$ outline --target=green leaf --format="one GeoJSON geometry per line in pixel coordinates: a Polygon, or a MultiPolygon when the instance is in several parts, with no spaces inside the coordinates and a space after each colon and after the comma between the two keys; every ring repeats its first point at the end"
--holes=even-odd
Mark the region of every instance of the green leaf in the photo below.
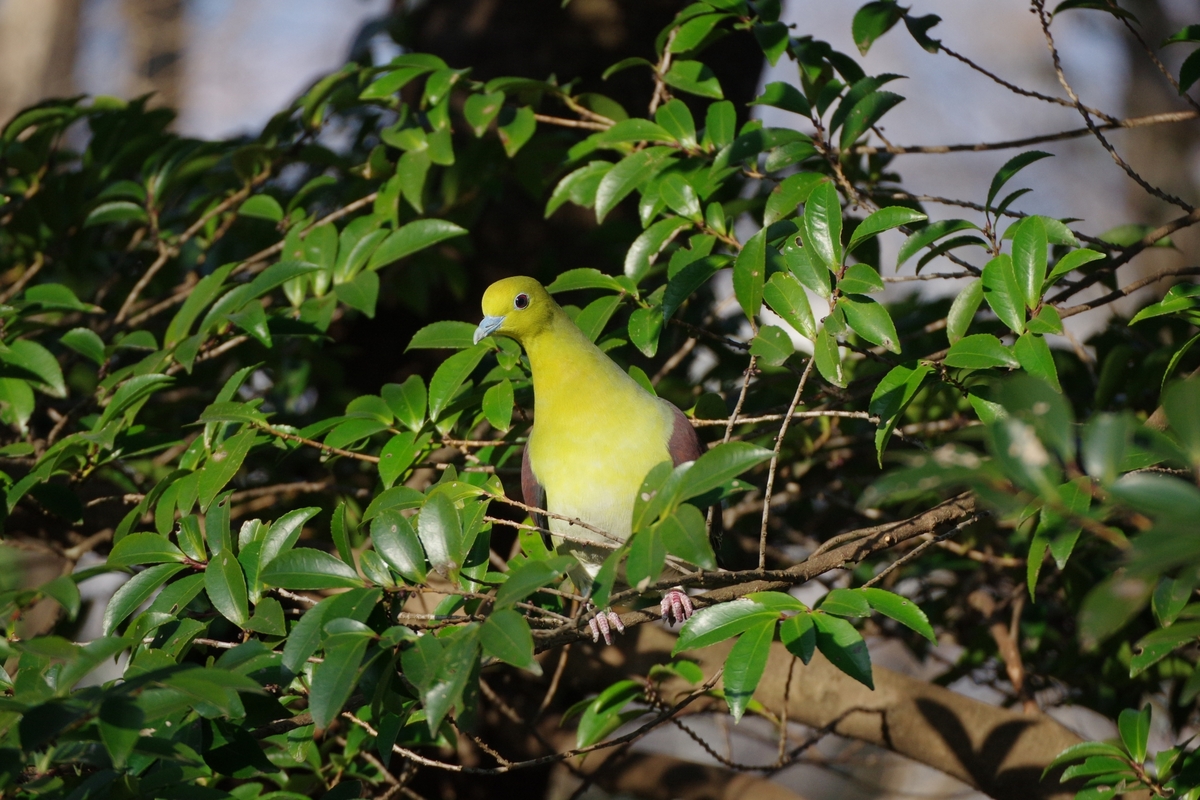
{"type": "Polygon", "coordinates": [[[959,368],[976,369],[984,369],[994,367],[1018,368],[1020,364],[1009,348],[1004,346],[997,337],[990,334],[975,334],[963,338],[950,347],[944,362],[947,366],[959,368]]]}
{"type": "Polygon", "coordinates": [[[779,633],[781,641],[789,652],[798,657],[806,664],[810,663],[816,647],[816,632],[812,615],[805,611],[787,618],[780,624],[779,633]]]}
{"type": "Polygon", "coordinates": [[[73,621],[78,615],[81,605],[81,595],[75,580],[70,576],[64,575],[54,579],[38,587],[38,591],[42,596],[54,598],[66,613],[68,619],[73,621]]]}
{"type": "Polygon", "coordinates": [[[735,260],[733,271],[733,288],[739,304],[748,318],[756,317],[761,307],[766,268],[766,237],[767,231],[764,227],[747,240],[735,260]]]}
{"type": "Polygon", "coordinates": [[[1012,250],[1012,265],[1015,278],[1026,306],[1031,310],[1037,306],[1041,298],[1041,290],[1046,277],[1047,267],[1047,250],[1048,242],[1046,228],[1041,217],[1033,216],[1026,218],[1019,223],[1013,237],[1012,250]]]}
{"type": "Polygon", "coordinates": [[[658,579],[665,563],[666,547],[658,528],[642,529],[628,541],[628,554],[625,566],[626,572],[626,579],[637,591],[644,591],[648,585],[658,579]]]}
{"type": "Polygon", "coordinates": [[[658,184],[659,196],[669,209],[683,217],[698,223],[703,220],[699,199],[694,189],[680,173],[669,173],[658,184]]]}
{"type": "Polygon", "coordinates": [[[746,442],[728,442],[714,447],[699,457],[687,472],[683,479],[678,500],[684,501],[721,487],[728,481],[772,456],[772,451],[746,442]]]}
{"type": "Polygon", "coordinates": [[[206,591],[213,607],[227,619],[240,628],[244,628],[249,618],[247,586],[243,573],[236,557],[229,549],[213,556],[204,573],[206,591]]]}
{"type": "Polygon", "coordinates": [[[420,584],[426,581],[426,559],[420,541],[409,520],[398,511],[392,510],[380,511],[371,521],[370,534],[375,551],[379,553],[387,564],[411,584],[420,584]]]}
{"type": "Polygon", "coordinates": [[[446,240],[467,234],[467,230],[449,221],[437,219],[418,219],[406,224],[386,237],[373,252],[367,264],[367,270],[377,270],[407,256],[446,240]]]}
{"type": "Polygon", "coordinates": [[[834,589],[823,597],[817,606],[824,613],[847,617],[863,618],[871,615],[870,605],[861,593],[848,589],[834,589]]]}
{"type": "Polygon", "coordinates": [[[464,103],[463,112],[464,117],[471,127],[472,131],[477,138],[482,137],[501,110],[505,97],[504,92],[497,92],[486,94],[471,94],[464,103]]]}
{"type": "Polygon", "coordinates": [[[838,299],[838,306],[845,312],[847,323],[853,331],[863,338],[894,353],[900,353],[899,338],[893,322],[886,308],[868,296],[862,295],[847,294],[838,299]]]}
{"type": "Polygon", "coordinates": [[[593,161],[568,174],[559,181],[551,195],[546,207],[544,216],[548,218],[562,205],[569,200],[582,207],[590,207],[594,204],[598,187],[602,179],[614,165],[609,161],[593,161]]]}
{"type": "Polygon", "coordinates": [[[968,284],[967,288],[956,296],[951,306],[947,319],[947,334],[950,345],[955,344],[964,337],[983,299],[985,290],[982,279],[974,279],[968,284]]]}
{"type": "Polygon", "coordinates": [[[1200,77],[1200,49],[1193,51],[1184,61],[1181,65],[1179,79],[1179,92],[1182,94],[1191,88],[1200,77]]]}
{"type": "Polygon", "coordinates": [[[761,362],[771,366],[781,366],[794,352],[794,348],[790,338],[786,332],[778,327],[770,325],[764,325],[759,330],[751,344],[749,352],[758,357],[761,362]]]}
{"type": "Polygon", "coordinates": [[[106,562],[109,567],[120,568],[137,565],[173,562],[183,562],[185,558],[183,552],[165,537],[154,533],[133,533],[127,535],[113,547],[106,562]]]}
{"type": "Polygon", "coordinates": [[[593,135],[590,139],[598,145],[605,145],[641,142],[675,143],[676,139],[668,130],[659,124],[646,119],[638,118],[632,118],[618,122],[608,129],[593,135]]]}
{"type": "Polygon", "coordinates": [[[854,41],[861,54],[865,55],[876,40],[894,26],[904,16],[904,9],[891,0],[880,2],[871,2],[864,5],[855,13],[851,28],[854,41]]]}
{"type": "Polygon", "coordinates": [[[654,177],[667,166],[675,152],[672,148],[660,147],[651,147],[625,157],[603,176],[596,191],[595,201],[597,222],[602,222],[611,210],[636,188],[654,177]]]}
{"type": "Polygon", "coordinates": [[[762,94],[753,100],[749,105],[765,105],[778,108],[806,117],[811,115],[811,106],[799,89],[787,82],[778,81],[769,83],[764,88],[762,94]]]}
{"type": "Polygon", "coordinates": [[[847,252],[851,252],[860,244],[884,231],[922,221],[928,219],[925,214],[900,206],[892,206],[883,208],[871,214],[856,227],[847,246],[847,252]]]}
{"type": "Polygon", "coordinates": [[[719,82],[715,75],[709,67],[701,62],[688,60],[676,60],[671,65],[669,71],[661,77],[665,83],[675,89],[700,96],[718,100],[723,99],[723,93],[719,82]]]}
{"type": "Polygon", "coordinates": [[[766,24],[757,24],[753,26],[753,32],[770,65],[774,67],[787,49],[789,42],[789,31],[786,25],[778,21],[773,21],[766,24]]]}
{"type": "Polygon", "coordinates": [[[444,649],[433,670],[434,677],[429,686],[421,692],[430,733],[435,735],[446,715],[453,707],[462,707],[464,690],[478,662],[480,645],[480,627],[478,623],[471,623],[457,631],[450,642],[444,649]]]}
{"type": "Polygon", "coordinates": [[[113,762],[113,766],[119,769],[123,768],[139,741],[145,722],[145,716],[136,699],[127,695],[112,695],[105,698],[100,707],[97,719],[100,737],[113,762]]]}
{"type": "Polygon", "coordinates": [[[625,722],[645,712],[639,711],[621,713],[623,708],[631,701],[641,697],[645,687],[636,681],[624,680],[613,684],[598,695],[594,700],[588,701],[581,717],[577,731],[577,747],[586,747],[601,741],[625,722]]]}
{"type": "Polygon", "coordinates": [[[322,551],[309,548],[294,548],[271,560],[261,572],[260,579],[264,584],[286,589],[303,590],[346,588],[360,588],[363,582],[355,570],[340,560],[322,551]]]}
{"type": "Polygon", "coordinates": [[[671,54],[685,53],[701,45],[719,22],[731,16],[727,14],[711,13],[695,16],[678,26],[675,36],[671,41],[668,50],[671,54]]]}
{"type": "Polygon", "coordinates": [[[831,181],[826,181],[813,188],[805,204],[804,223],[804,240],[806,247],[828,270],[835,271],[840,268],[842,257],[841,235],[842,227],[842,210],[839,197],[836,189],[831,181]]]}
{"type": "Polygon", "coordinates": [[[704,514],[693,505],[684,504],[658,523],[658,528],[668,552],[690,563],[707,570],[717,569],[716,557],[710,542],[704,514]]]}
{"type": "Polygon", "coordinates": [[[56,359],[43,345],[28,339],[19,339],[8,343],[7,349],[0,350],[0,361],[17,368],[25,373],[9,376],[37,380],[37,388],[53,397],[60,398],[66,397],[66,387],[61,369],[56,359]]]}
{"type": "Polygon", "coordinates": [[[795,213],[800,203],[806,202],[813,189],[827,180],[826,176],[817,173],[801,172],[787,177],[778,183],[767,196],[763,220],[764,226],[768,226],[795,213]]]}
{"type": "Polygon", "coordinates": [[[96,333],[86,328],[74,328],[63,335],[59,340],[62,344],[79,353],[100,366],[104,364],[106,359],[104,343],[96,333]]]}
{"type": "Polygon", "coordinates": [[[1148,702],[1140,712],[1132,709],[1125,709],[1121,711],[1118,721],[1118,727],[1121,739],[1136,764],[1143,764],[1146,758],[1151,719],[1151,706],[1148,702]]]}
{"type": "Polygon", "coordinates": [[[1016,276],[1011,257],[1003,254],[992,259],[985,267],[982,274],[982,284],[984,297],[998,318],[1013,331],[1019,334],[1023,333],[1025,328],[1025,318],[1023,290],[1016,276]]]}
{"type": "Polygon", "coordinates": [[[866,645],[858,631],[847,621],[827,614],[818,613],[811,615],[816,628],[816,646],[833,665],[846,674],[869,688],[874,689],[870,659],[866,645]]]}
{"type": "Polygon", "coordinates": [[[493,427],[501,431],[507,431],[511,426],[511,421],[514,404],[514,394],[511,382],[507,379],[503,379],[492,385],[485,393],[482,404],[482,408],[484,415],[493,427]]]}
{"type": "Polygon", "coordinates": [[[926,615],[915,603],[901,596],[881,589],[863,588],[858,590],[866,599],[872,609],[901,623],[936,644],[937,639],[926,615]]]}
{"type": "Polygon", "coordinates": [[[443,493],[436,493],[429,497],[422,509],[418,518],[418,535],[433,569],[446,573],[452,572],[462,567],[464,562],[465,550],[463,538],[462,520],[451,499],[443,493]]]}
{"type": "Polygon", "coordinates": [[[594,268],[575,268],[559,274],[551,284],[546,287],[546,291],[551,294],[567,291],[587,289],[601,289],[606,291],[619,293],[625,291],[626,287],[616,278],[601,272],[594,268]]]}
{"type": "Polygon", "coordinates": [[[284,215],[283,209],[276,198],[266,194],[257,194],[247,199],[238,209],[238,213],[243,216],[265,219],[277,223],[281,221],[284,215]]]}
{"type": "Polygon", "coordinates": [[[672,655],[688,650],[702,648],[725,640],[742,633],[757,625],[768,622],[773,623],[780,618],[780,613],[748,599],[742,598],[698,610],[681,628],[679,637],[672,651],[672,655]]]}
{"type": "Polygon", "coordinates": [[[817,337],[816,325],[806,293],[796,278],[788,273],[780,272],[774,274],[763,288],[763,296],[769,307],[794,329],[810,340],[817,337]]]}
{"type": "Polygon", "coordinates": [[[1052,305],[1043,305],[1035,317],[1029,320],[1026,326],[1028,332],[1032,334],[1045,334],[1049,333],[1062,334],[1064,329],[1058,312],[1052,305]]]}
{"type": "Polygon", "coordinates": [[[735,722],[739,722],[751,700],[754,692],[764,673],[770,653],[770,648],[774,637],[776,618],[762,621],[745,631],[731,649],[724,665],[723,680],[725,698],[735,722]]]}
{"type": "Polygon", "coordinates": [[[510,571],[506,580],[497,591],[495,602],[495,609],[508,608],[536,591],[561,577],[575,562],[572,556],[555,556],[545,559],[530,560],[510,571]]]}
{"type": "Polygon", "coordinates": [[[1040,151],[1030,151],[1017,155],[1004,164],[994,176],[988,191],[986,206],[991,208],[994,200],[1005,184],[1018,172],[1027,166],[1039,160],[1053,156],[1049,153],[1040,151]]]}
{"type": "Polygon", "coordinates": [[[1104,11],[1116,17],[1129,19],[1137,23],[1137,18],[1131,13],[1121,8],[1114,2],[1108,2],[1108,0],[1062,0],[1055,8],[1051,16],[1057,15],[1061,11],[1073,9],[1090,9],[1104,11]]]}
{"type": "Polygon", "coordinates": [[[353,523],[347,516],[347,506],[345,501],[340,501],[333,511],[331,522],[331,537],[333,539],[339,558],[349,565],[354,565],[354,557],[350,540],[352,533],[357,530],[353,523]]]}
{"type": "Polygon", "coordinates": [[[485,622],[481,631],[481,642],[484,653],[512,665],[529,671],[536,675],[543,674],[540,665],[534,658],[534,645],[531,631],[528,623],[520,613],[512,609],[498,609],[491,614],[485,622]]]}
{"type": "Polygon", "coordinates": [[[978,226],[968,221],[959,219],[934,221],[910,235],[902,244],[897,255],[897,269],[916,253],[940,239],[950,234],[963,230],[979,230],[978,226]]]}
{"type": "Polygon", "coordinates": [[[1186,622],[1178,622],[1167,628],[1160,628],[1141,638],[1134,646],[1134,654],[1130,661],[1130,676],[1135,677],[1179,648],[1193,643],[1200,638],[1200,621],[1190,621],[1186,622]]]}
{"type": "Polygon", "coordinates": [[[415,489],[405,486],[393,486],[375,497],[364,511],[362,521],[367,522],[386,509],[398,510],[420,507],[424,500],[424,495],[415,489]]]}
{"type": "MultiPolygon", "coordinates": [[[[443,320],[425,326],[418,330],[411,340],[406,349],[466,349],[474,346],[473,337],[476,325],[455,320],[443,320]]],[[[421,404],[423,416],[424,410],[424,399],[422,396],[421,404]]],[[[424,386],[423,381],[421,387],[423,392],[424,386]]]]}
{"type": "Polygon", "coordinates": [[[500,139],[509,158],[513,158],[519,151],[532,137],[536,130],[536,122],[535,115],[532,109],[528,107],[522,107],[516,110],[506,121],[506,114],[502,111],[497,131],[500,139]]]}
{"type": "Polygon", "coordinates": [[[363,313],[369,318],[374,318],[376,305],[378,299],[380,284],[379,276],[375,272],[366,271],[358,273],[350,282],[338,284],[335,288],[335,294],[342,303],[363,313]]]}
{"type": "Polygon", "coordinates": [[[597,299],[581,310],[575,319],[576,325],[589,341],[594,343],[599,337],[610,319],[622,302],[622,297],[617,294],[597,299]]]}
{"type": "Polygon", "coordinates": [[[828,381],[836,386],[846,387],[846,378],[837,340],[829,331],[828,318],[822,326],[814,343],[814,358],[819,373],[828,381]]]}
{"type": "Polygon", "coordinates": [[[884,291],[884,284],[878,272],[872,267],[866,264],[858,263],[849,266],[838,283],[839,290],[844,294],[866,294],[884,291]]]}
{"type": "Polygon", "coordinates": [[[444,361],[435,372],[429,384],[429,412],[431,420],[437,420],[441,413],[451,401],[464,382],[489,350],[486,344],[481,343],[451,356],[444,361]]]}
{"type": "Polygon", "coordinates": [[[878,122],[890,110],[905,99],[903,96],[887,91],[873,91],[856,103],[847,116],[842,128],[839,142],[841,150],[845,151],[852,147],[859,137],[878,122]]]}
{"type": "Polygon", "coordinates": [[[1031,333],[1027,333],[1018,338],[1013,347],[1013,352],[1022,368],[1031,374],[1045,381],[1057,391],[1061,392],[1062,388],[1059,382],[1057,372],[1051,352],[1043,336],[1031,333]]]}
{"type": "Polygon", "coordinates": [[[663,315],[658,308],[637,308],[631,313],[627,328],[630,340],[647,358],[653,358],[657,351],[659,340],[663,325],[663,315]]]}
{"type": "Polygon", "coordinates": [[[664,320],[669,320],[688,297],[708,281],[719,270],[729,263],[730,257],[726,255],[715,255],[702,258],[689,264],[672,277],[663,296],[662,312],[664,320]]]}
{"type": "MultiPolygon", "coordinates": [[[[400,182],[401,189],[404,199],[419,213],[424,213],[424,194],[425,184],[432,162],[430,155],[426,150],[413,150],[403,154],[396,164],[396,175],[400,182]]],[[[382,245],[376,252],[377,254],[384,249],[382,245]]],[[[388,244],[385,239],[384,245],[388,244]]],[[[372,268],[369,263],[368,269],[372,268]]]]}
{"type": "MultiPolygon", "coordinates": [[[[672,240],[683,230],[692,226],[693,222],[682,217],[669,217],[654,223],[637,237],[627,252],[624,263],[624,274],[636,283],[644,278],[659,255],[672,240]]],[[[613,291],[620,291],[619,287],[613,291]]]]}
{"type": "Polygon", "coordinates": [[[931,366],[912,363],[898,366],[889,371],[879,383],[872,394],[869,406],[869,413],[878,417],[880,421],[875,436],[875,441],[878,462],[882,465],[882,454],[902,414],[920,389],[925,379],[933,371],[931,366]]]}
{"type": "Polygon", "coordinates": [[[1142,309],[1128,323],[1132,325],[1142,320],[1169,314],[1176,314],[1200,307],[1200,284],[1181,283],[1173,286],[1169,289],[1163,299],[1142,309]]]}
{"type": "Polygon", "coordinates": [[[1042,291],[1043,293],[1062,276],[1089,263],[1106,258],[1104,253],[1089,249],[1077,249],[1066,254],[1056,263],[1046,278],[1042,291]]]}
{"type": "Polygon", "coordinates": [[[722,101],[710,104],[706,112],[705,130],[703,139],[703,143],[718,149],[724,148],[734,141],[736,130],[736,112],[732,103],[728,101],[722,101]]]}
{"type": "Polygon", "coordinates": [[[1065,764],[1095,756],[1108,756],[1122,759],[1125,755],[1121,749],[1112,744],[1101,742],[1083,742],[1067,748],[1057,755],[1045,768],[1042,775],[1043,779],[1055,769],[1065,764]]]}
{"type": "Polygon", "coordinates": [[[325,654],[323,660],[314,667],[309,695],[309,709],[316,731],[324,731],[337,718],[350,697],[357,682],[358,671],[372,637],[371,630],[361,623],[353,623],[363,629],[337,633],[328,637],[325,642],[325,654]]]}
{"type": "Polygon", "coordinates": [[[125,200],[116,200],[99,204],[89,212],[83,223],[83,228],[112,223],[134,222],[141,223],[148,222],[148,216],[144,208],[139,204],[125,200]]]}
{"type": "Polygon", "coordinates": [[[381,391],[381,396],[398,421],[413,432],[418,432],[424,424],[425,416],[426,391],[424,382],[420,375],[415,374],[410,376],[401,384],[385,384],[381,391]]]}
{"type": "Polygon", "coordinates": [[[316,507],[309,507],[289,511],[278,518],[268,529],[262,537],[262,547],[260,552],[259,563],[261,567],[265,567],[279,555],[291,549],[299,539],[305,522],[317,515],[321,509],[316,507]]]}
{"type": "Polygon", "coordinates": [[[185,568],[182,564],[157,564],[135,575],[121,586],[112,596],[104,612],[102,630],[104,636],[110,636],[124,620],[151,597],[165,582],[185,568]]]}
{"type": "Polygon", "coordinates": [[[248,429],[238,433],[221,443],[213,452],[205,466],[199,473],[199,500],[201,510],[207,510],[216,496],[237,473],[254,443],[256,431],[248,429]]]}

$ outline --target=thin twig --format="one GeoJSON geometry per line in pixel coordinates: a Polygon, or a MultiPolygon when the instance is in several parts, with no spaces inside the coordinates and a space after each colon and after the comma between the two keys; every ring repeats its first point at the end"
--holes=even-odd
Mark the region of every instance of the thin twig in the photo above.
{"type": "Polygon", "coordinates": [[[868,588],[878,583],[889,574],[915,559],[923,552],[937,543],[945,540],[955,535],[976,522],[989,513],[980,511],[974,513],[947,531],[924,541],[910,552],[902,556],[866,582],[860,588],[868,588]]]}
{"type": "Polygon", "coordinates": [[[1031,0],[1040,22],[1058,80],[1083,118],[1087,127],[1121,169],[1143,189],[1154,196],[1188,212],[1195,211],[1194,207],[1181,199],[1151,184],[1139,174],[1122,158],[1096,125],[1089,110],[1084,106],[1066,78],[1050,27],[1050,22],[1045,10],[1044,0],[1031,0]]]}
{"type": "Polygon", "coordinates": [[[20,293],[25,287],[41,270],[47,262],[43,253],[39,252],[35,254],[34,261],[10,287],[0,294],[0,303],[6,303],[13,297],[20,293]]]}
{"type": "Polygon", "coordinates": [[[799,382],[793,398],[784,417],[778,433],[770,463],[764,494],[759,543],[758,567],[761,571],[766,568],[766,547],[768,527],[770,516],[770,504],[779,457],[783,441],[812,369],[815,359],[810,357],[799,382]]]}
{"type": "Polygon", "coordinates": [[[1133,282],[1092,301],[1060,309],[1059,316],[1065,318],[1108,304],[1125,297],[1146,286],[1166,278],[1195,275],[1200,275],[1200,267],[1195,266],[1165,270],[1133,282]]]}

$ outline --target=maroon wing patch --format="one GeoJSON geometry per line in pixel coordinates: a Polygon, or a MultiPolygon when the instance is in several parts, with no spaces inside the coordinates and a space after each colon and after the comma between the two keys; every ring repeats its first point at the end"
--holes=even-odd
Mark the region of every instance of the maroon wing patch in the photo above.
{"type": "MultiPolygon", "coordinates": [[[[672,404],[668,403],[674,415],[674,422],[672,434],[668,443],[668,451],[675,466],[698,459],[707,449],[700,440],[694,427],[681,410],[672,404]]],[[[717,504],[711,507],[706,514],[710,519],[709,538],[715,552],[720,560],[721,546],[724,531],[721,505],[717,504]]]]}
{"type": "MultiPolygon", "coordinates": [[[[524,504],[537,508],[545,508],[545,490],[538,481],[534,473],[530,461],[529,446],[527,443],[523,453],[521,471],[521,484],[524,504]]],[[[531,513],[533,524],[541,528],[548,528],[548,521],[544,514],[536,513],[531,513]]]]}
{"type": "Polygon", "coordinates": [[[699,439],[694,427],[681,410],[672,404],[668,403],[674,417],[673,431],[668,443],[668,449],[674,466],[699,458],[705,450],[699,439]]]}

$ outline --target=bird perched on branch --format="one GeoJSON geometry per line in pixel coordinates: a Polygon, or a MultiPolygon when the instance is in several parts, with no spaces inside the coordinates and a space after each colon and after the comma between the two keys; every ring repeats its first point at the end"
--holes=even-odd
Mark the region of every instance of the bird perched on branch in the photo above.
{"type": "MultiPolygon", "coordinates": [[[[473,335],[475,343],[492,334],[510,337],[522,345],[529,357],[535,398],[534,424],[522,457],[522,487],[525,504],[556,514],[550,519],[535,513],[534,523],[553,532],[560,548],[577,557],[584,575],[572,574],[585,593],[613,547],[631,537],[634,501],[647,473],[664,460],[677,465],[697,459],[704,451],[693,426],[677,407],[646,390],[592,343],[536,280],[520,276],[501,280],[488,287],[481,304],[485,316],[473,335]],[[590,527],[582,527],[567,520],[579,520],[590,527]]],[[[665,593],[660,609],[665,620],[685,621],[693,610],[689,598],[680,588],[665,593]]],[[[611,628],[623,629],[619,617],[607,609],[590,620],[594,640],[602,636],[611,644],[611,628]]]]}

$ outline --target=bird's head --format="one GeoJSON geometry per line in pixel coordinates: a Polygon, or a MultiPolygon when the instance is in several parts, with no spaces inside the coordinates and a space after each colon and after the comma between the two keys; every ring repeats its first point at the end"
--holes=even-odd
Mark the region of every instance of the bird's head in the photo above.
{"type": "Polygon", "coordinates": [[[475,331],[473,339],[475,343],[492,334],[507,336],[519,342],[524,342],[549,327],[552,321],[557,305],[541,284],[532,278],[521,276],[515,276],[495,282],[486,291],[482,301],[483,319],[475,331]]]}

